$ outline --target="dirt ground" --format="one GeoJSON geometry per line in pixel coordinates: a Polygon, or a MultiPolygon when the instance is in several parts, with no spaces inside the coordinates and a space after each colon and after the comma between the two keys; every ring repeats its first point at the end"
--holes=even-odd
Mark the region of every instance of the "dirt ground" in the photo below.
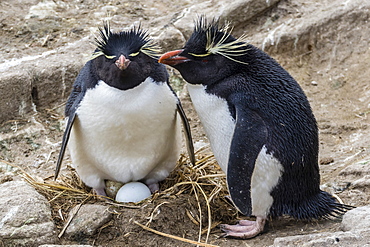
{"type": "MultiPolygon", "coordinates": [[[[370,170],[367,166],[370,160],[369,142],[370,84],[370,49],[365,50],[342,59],[330,59],[331,49],[307,47],[309,51],[293,56],[288,52],[277,52],[272,49],[267,51],[296,78],[308,96],[320,129],[320,163],[322,188],[336,195],[347,204],[355,206],[369,205],[370,201],[369,190],[365,183],[355,182],[370,174],[370,170]]],[[[101,17],[105,15],[107,10],[113,12],[112,26],[129,26],[140,21],[150,27],[161,25],[171,19],[176,10],[185,6],[167,0],[145,1],[58,1],[54,19],[49,17],[44,20],[47,24],[41,25],[36,18],[24,18],[29,12],[29,7],[38,3],[36,0],[18,1],[5,0],[0,3],[1,14],[0,21],[0,62],[10,59],[41,53],[87,36],[101,24],[101,17]],[[124,12],[124,16],[117,13],[124,12]],[[104,9],[106,5],[112,6],[104,9]]],[[[184,186],[172,188],[177,181],[189,182],[189,178],[184,175],[185,160],[160,187],[162,191],[170,189],[168,193],[162,193],[134,208],[125,206],[111,206],[115,218],[91,237],[83,236],[72,239],[65,237],[60,238],[60,244],[90,244],[96,246],[192,246],[190,244],[152,233],[133,223],[136,221],[144,225],[150,221],[150,228],[176,236],[197,241],[199,237],[199,232],[208,228],[209,218],[206,202],[200,190],[189,184],[184,186]]],[[[35,110],[22,119],[8,121],[0,125],[1,136],[0,147],[0,161],[20,167],[38,181],[51,181],[60,145],[64,125],[63,121],[64,99],[60,99],[53,105],[42,107],[35,106],[35,110]]],[[[224,186],[210,202],[212,229],[207,243],[220,246],[271,246],[275,238],[280,237],[321,232],[334,232],[340,230],[340,220],[306,222],[284,217],[270,221],[267,232],[253,239],[244,241],[222,238],[216,223],[234,223],[242,217],[224,197],[228,193],[224,186]]],[[[295,5],[286,0],[284,5],[275,6],[242,30],[251,31],[273,16],[283,19],[294,14],[295,5]]],[[[191,124],[194,142],[207,141],[199,121],[184,88],[180,93],[181,98],[191,124]]],[[[61,207],[64,217],[73,206],[82,200],[71,200],[52,202],[53,216],[59,232],[64,223],[57,211],[61,207]]],[[[208,196],[224,182],[222,175],[219,181],[213,185],[211,180],[207,180],[207,184],[202,187],[208,196]]],[[[62,178],[71,178],[71,172],[68,166],[71,162],[67,153],[62,171],[62,178]]],[[[198,160],[212,153],[208,149],[198,153],[198,160]]],[[[90,199],[84,202],[106,204],[103,200],[90,199]]],[[[220,172],[216,165],[199,172],[207,171],[220,172]]],[[[348,49],[348,44],[339,44],[337,50],[348,49]]],[[[1,182],[19,178],[6,175],[1,182]]],[[[203,243],[206,239],[206,233],[199,238],[203,243]]],[[[352,47],[356,45],[356,36],[351,42],[352,47]]],[[[175,73],[172,78],[173,82],[179,80],[175,73]]],[[[183,4],[190,5],[198,1],[189,1],[183,4]]],[[[357,41],[369,40],[369,36],[357,41]]],[[[216,164],[210,159],[208,165],[216,164]]],[[[206,181],[199,178],[198,183],[206,181]]],[[[82,188],[89,193],[89,188],[82,188]]]]}

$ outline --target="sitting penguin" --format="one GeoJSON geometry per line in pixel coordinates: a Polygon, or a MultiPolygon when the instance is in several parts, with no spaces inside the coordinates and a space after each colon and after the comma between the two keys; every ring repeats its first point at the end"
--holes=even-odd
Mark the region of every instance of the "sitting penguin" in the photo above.
{"type": "Polygon", "coordinates": [[[223,171],[226,172],[228,189],[232,200],[237,209],[246,216],[256,216],[256,221],[241,220],[237,225],[220,225],[225,235],[240,238],[251,238],[262,232],[267,218],[280,216],[284,214],[300,219],[312,219],[323,218],[342,214],[351,207],[337,202],[334,197],[320,189],[320,179],[318,163],[318,130],[316,121],[306,96],[299,85],[275,60],[259,49],[232,36],[228,25],[221,26],[218,21],[208,22],[204,17],[200,17],[191,36],[182,49],[168,52],[161,56],[159,62],[169,65],[178,70],[186,81],[191,99],[206,133],[215,157],[223,171]]]}
{"type": "Polygon", "coordinates": [[[133,28],[127,31],[115,33],[110,30],[108,22],[100,30],[99,35],[95,41],[97,47],[91,58],[81,70],[74,83],[72,91],[66,105],[65,113],[67,118],[67,123],[57,164],[55,179],[58,175],[67,143],[69,148],[73,165],[83,182],[94,189],[98,195],[105,195],[105,179],[125,183],[133,181],[143,181],[152,192],[159,189],[158,182],[164,180],[174,168],[179,158],[181,146],[181,119],[184,124],[191,161],[195,163],[194,153],[189,126],[179,100],[168,83],[168,74],[165,66],[157,62],[159,55],[157,46],[148,36],[146,32],[139,28],[133,28]]]}

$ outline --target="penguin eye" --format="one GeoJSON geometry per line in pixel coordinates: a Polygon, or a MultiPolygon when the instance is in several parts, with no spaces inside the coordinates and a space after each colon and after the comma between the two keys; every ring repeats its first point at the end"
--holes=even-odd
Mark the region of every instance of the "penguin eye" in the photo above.
{"type": "Polygon", "coordinates": [[[103,55],[108,59],[113,59],[117,56],[114,55],[103,55]]]}
{"type": "Polygon", "coordinates": [[[141,51],[129,54],[130,58],[131,57],[137,56],[140,52],[141,51]]]}

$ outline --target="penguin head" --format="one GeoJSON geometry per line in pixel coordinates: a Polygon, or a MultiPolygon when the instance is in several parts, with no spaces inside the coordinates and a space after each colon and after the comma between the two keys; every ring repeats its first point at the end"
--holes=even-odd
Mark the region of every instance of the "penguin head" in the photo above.
{"type": "Polygon", "coordinates": [[[234,38],[230,33],[230,24],[220,25],[219,21],[213,20],[208,22],[202,15],[195,25],[194,31],[182,49],[168,52],[162,55],[159,62],[173,67],[179,71],[186,81],[192,84],[210,84],[234,74],[241,67],[247,64],[246,60],[247,44],[241,41],[244,37],[234,38]]]}
{"type": "Polygon", "coordinates": [[[148,38],[148,34],[139,27],[138,28],[134,27],[129,30],[115,33],[111,31],[108,22],[101,28],[99,28],[99,35],[94,39],[97,47],[92,56],[91,61],[95,69],[99,80],[102,80],[109,85],[124,90],[132,88],[138,85],[154,73],[161,76],[160,80],[165,81],[166,79],[166,75],[165,68],[158,63],[157,60],[159,56],[159,48],[152,40],[148,38]]]}

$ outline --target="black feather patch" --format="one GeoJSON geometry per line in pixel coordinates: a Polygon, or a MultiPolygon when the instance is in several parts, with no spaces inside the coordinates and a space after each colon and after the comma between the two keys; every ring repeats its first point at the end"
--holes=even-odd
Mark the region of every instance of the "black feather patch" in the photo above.
{"type": "Polygon", "coordinates": [[[158,59],[160,54],[160,49],[153,41],[149,36],[145,30],[141,29],[141,27],[134,27],[127,31],[115,33],[110,30],[110,26],[108,22],[106,22],[103,27],[99,27],[99,35],[95,39],[95,43],[97,48],[93,54],[91,60],[99,56],[103,55],[109,58],[113,58],[122,53],[130,53],[126,55],[134,56],[138,55],[140,51],[141,52],[155,59],[158,59]],[[126,50],[121,50],[124,48],[126,50]]]}

